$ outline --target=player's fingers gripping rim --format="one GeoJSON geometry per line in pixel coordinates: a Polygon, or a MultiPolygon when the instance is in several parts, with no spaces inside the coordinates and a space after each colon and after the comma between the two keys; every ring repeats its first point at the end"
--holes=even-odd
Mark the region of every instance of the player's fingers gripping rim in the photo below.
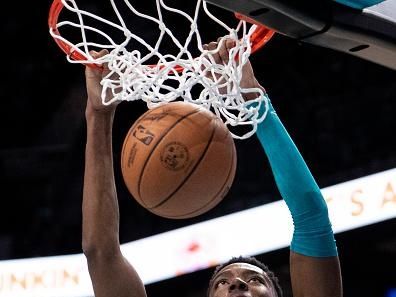
{"type": "Polygon", "coordinates": [[[225,47],[227,50],[228,56],[228,60],[229,58],[229,54],[232,49],[235,48],[236,44],[235,40],[231,39],[226,39],[225,42],[225,47]]]}
{"type": "MultiPolygon", "coordinates": [[[[87,78],[94,78],[97,82],[98,85],[101,85],[101,81],[104,79],[117,80],[118,78],[118,74],[110,71],[109,67],[107,62],[95,64],[99,67],[86,67],[87,78]]],[[[101,97],[103,105],[119,105],[120,101],[110,99],[114,97],[114,93],[116,94],[122,91],[122,87],[120,86],[116,88],[112,92],[110,88],[106,88],[105,97],[106,98],[102,98],[103,94],[102,93],[102,86],[99,90],[97,96],[101,97]]],[[[98,52],[93,50],[89,52],[93,59],[98,60],[105,56],[109,53],[107,49],[103,49],[98,52]]]]}
{"type": "Polygon", "coordinates": [[[220,37],[217,41],[218,45],[219,48],[218,53],[224,65],[226,65],[229,63],[230,55],[230,50],[235,47],[236,44],[234,40],[229,38],[220,37]]]}
{"type": "Polygon", "coordinates": [[[206,58],[207,59],[207,63],[206,65],[202,65],[202,69],[205,73],[205,76],[213,80],[216,80],[218,76],[214,71],[213,67],[210,65],[221,64],[221,58],[217,50],[216,52],[217,46],[217,42],[211,42],[208,44],[204,44],[203,47],[204,50],[208,51],[206,58]],[[209,66],[211,67],[206,67],[209,66]]]}
{"type": "MultiPolygon", "coordinates": [[[[109,51],[107,49],[103,49],[98,52],[93,50],[94,51],[90,51],[90,55],[95,59],[99,59],[103,57],[108,54],[109,54],[109,51]]],[[[102,70],[102,75],[103,77],[109,73],[110,72],[108,67],[108,63],[106,62],[104,63],[97,64],[102,70]]]]}
{"type": "MultiPolygon", "coordinates": [[[[106,71],[106,73],[108,73],[108,69],[107,65],[101,64],[94,64],[98,67],[91,67],[90,65],[86,65],[86,74],[87,78],[91,78],[95,77],[97,79],[102,78],[106,71]]],[[[99,52],[92,50],[89,53],[94,60],[95,58],[95,60],[105,55],[107,51],[108,50],[102,50],[99,52]]]]}
{"type": "Polygon", "coordinates": [[[222,59],[219,53],[218,44],[218,43],[213,41],[208,44],[208,49],[211,53],[208,54],[213,58],[213,62],[217,64],[222,64],[222,59]]]}
{"type": "Polygon", "coordinates": [[[223,65],[227,63],[228,59],[226,56],[225,50],[224,47],[224,42],[223,37],[219,37],[215,43],[215,47],[214,50],[216,55],[217,53],[217,58],[216,62],[217,64],[221,64],[223,65]]]}

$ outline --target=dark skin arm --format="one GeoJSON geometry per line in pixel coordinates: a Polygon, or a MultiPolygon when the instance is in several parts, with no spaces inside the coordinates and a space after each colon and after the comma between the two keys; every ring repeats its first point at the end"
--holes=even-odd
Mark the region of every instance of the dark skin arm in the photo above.
{"type": "Polygon", "coordinates": [[[290,256],[290,268],[293,296],[298,297],[339,297],[343,296],[342,291],[342,286],[341,271],[338,257],[333,257],[321,258],[305,256],[291,251],[290,256]]]}
{"type": "MultiPolygon", "coordinates": [[[[305,256],[291,251],[290,256],[290,270],[293,294],[294,297],[339,297],[343,296],[342,291],[342,284],[340,264],[338,256],[325,258],[305,256]]],[[[241,86],[245,88],[261,88],[264,92],[264,88],[260,85],[255,77],[253,69],[249,61],[244,67],[242,77],[241,86]]],[[[214,60],[219,63],[228,63],[228,52],[234,45],[233,41],[228,41],[220,49],[218,53],[213,55],[214,60]]],[[[260,94],[247,94],[243,96],[245,100],[250,100],[256,98],[260,94]]],[[[217,42],[212,42],[203,48],[211,50],[217,48],[217,42]]]]}
{"type": "MultiPolygon", "coordinates": [[[[119,211],[113,171],[112,136],[112,126],[116,105],[106,106],[101,103],[101,87],[100,82],[102,78],[108,71],[105,66],[103,69],[86,67],[86,82],[88,97],[86,109],[87,136],[85,162],[85,168],[82,211],[83,215],[83,236],[82,241],[83,251],[87,259],[89,271],[96,297],[107,297],[111,296],[124,297],[145,297],[146,295],[143,283],[135,270],[121,253],[119,239],[119,211]]],[[[107,51],[103,51],[92,55],[103,55],[107,51]]]]}

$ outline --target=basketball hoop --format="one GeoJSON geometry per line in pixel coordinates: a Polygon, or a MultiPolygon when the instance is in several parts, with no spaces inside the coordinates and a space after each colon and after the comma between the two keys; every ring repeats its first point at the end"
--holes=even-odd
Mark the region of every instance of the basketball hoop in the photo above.
{"type": "Polygon", "coordinates": [[[250,137],[256,130],[257,125],[265,118],[268,108],[268,99],[260,88],[244,89],[240,87],[243,66],[248,62],[249,56],[267,43],[275,32],[240,14],[235,13],[238,23],[235,29],[230,27],[210,12],[207,3],[203,0],[197,0],[193,17],[181,10],[169,6],[162,0],[151,0],[156,3],[157,17],[140,12],[127,0],[118,0],[136,16],[156,25],[159,32],[158,40],[152,45],[142,37],[129,29],[121,14],[116,0],[109,0],[117,21],[113,21],[77,7],[76,0],[54,0],[51,6],[48,20],[51,36],[66,55],[69,62],[83,64],[93,67],[106,63],[111,73],[102,79],[102,103],[107,105],[117,101],[127,101],[144,100],[149,108],[180,99],[212,110],[229,128],[237,126],[251,125],[252,129],[241,136],[231,133],[234,138],[244,139],[250,137]],[[197,22],[201,9],[218,26],[225,31],[215,50],[204,50],[197,22]],[[190,23],[190,31],[185,39],[179,40],[164,21],[163,13],[170,13],[190,23]],[[212,56],[216,53],[227,38],[233,40],[236,46],[229,51],[229,62],[223,65],[216,64],[212,56]],[[165,37],[171,40],[177,49],[177,54],[161,53],[159,47],[165,37]],[[113,33],[122,33],[122,40],[116,41],[97,24],[111,28],[113,33]],[[109,53],[99,58],[95,58],[90,54],[90,50],[100,50],[107,49],[109,53]],[[62,11],[71,12],[78,20],[59,20],[62,11]],[[147,50],[147,54],[135,49],[128,49],[132,40],[147,50]],[[245,102],[242,95],[247,93],[255,93],[260,94],[256,99],[245,102]],[[73,30],[78,33],[67,39],[63,30],[73,30]],[[194,56],[189,48],[194,41],[198,55],[194,56]],[[87,37],[91,34],[102,41],[91,40],[87,37]],[[258,113],[263,104],[265,108],[263,113],[258,113]],[[199,95],[193,95],[198,89],[199,95]],[[96,24],[91,26],[90,21],[96,24]]]}

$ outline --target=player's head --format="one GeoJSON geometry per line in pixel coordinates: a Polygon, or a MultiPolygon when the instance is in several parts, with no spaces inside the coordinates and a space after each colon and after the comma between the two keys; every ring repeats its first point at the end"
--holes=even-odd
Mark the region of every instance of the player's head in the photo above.
{"type": "Polygon", "coordinates": [[[210,280],[207,293],[207,297],[245,296],[247,294],[252,297],[283,297],[282,290],[279,284],[278,279],[273,272],[269,270],[267,266],[253,257],[241,257],[234,257],[225,263],[217,266],[210,280]]]}

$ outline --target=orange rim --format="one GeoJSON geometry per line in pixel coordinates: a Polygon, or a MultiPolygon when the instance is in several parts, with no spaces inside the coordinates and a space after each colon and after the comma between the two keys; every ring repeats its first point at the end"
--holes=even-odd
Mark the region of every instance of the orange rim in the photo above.
{"type": "Polygon", "coordinates": [[[255,20],[246,16],[242,14],[238,13],[235,12],[234,14],[237,19],[243,20],[249,23],[254,24],[258,26],[254,32],[251,37],[251,44],[252,49],[251,53],[255,52],[261,48],[272,38],[275,33],[275,31],[268,28],[263,25],[255,20]]]}
{"type": "MultiPolygon", "coordinates": [[[[61,1],[62,0],[54,0],[54,1],[51,6],[48,21],[49,28],[53,30],[53,32],[60,36],[60,34],[57,28],[57,24],[59,15],[64,6],[61,1]]],[[[74,60],[79,61],[84,61],[88,60],[86,56],[78,52],[74,51],[72,47],[63,41],[56,38],[54,38],[55,41],[62,50],[69,56],[74,60]]]]}
{"type": "MultiPolygon", "coordinates": [[[[235,17],[238,19],[246,21],[250,23],[258,26],[254,32],[251,37],[251,46],[252,48],[251,53],[255,52],[264,46],[272,37],[276,32],[264,26],[258,22],[246,16],[239,13],[234,13],[235,17]]],[[[58,17],[64,6],[62,3],[62,0],[54,0],[50,8],[48,22],[49,28],[57,35],[61,36],[57,28],[58,17]]],[[[69,45],[60,39],[54,38],[55,41],[62,51],[72,59],[78,61],[87,61],[88,59],[85,55],[80,53],[76,51],[69,45]]],[[[175,70],[178,72],[184,71],[182,66],[175,66],[175,70]]],[[[93,64],[87,64],[87,65],[96,68],[100,66],[93,64]]],[[[157,65],[152,65],[150,66],[154,67],[157,65]]]]}

